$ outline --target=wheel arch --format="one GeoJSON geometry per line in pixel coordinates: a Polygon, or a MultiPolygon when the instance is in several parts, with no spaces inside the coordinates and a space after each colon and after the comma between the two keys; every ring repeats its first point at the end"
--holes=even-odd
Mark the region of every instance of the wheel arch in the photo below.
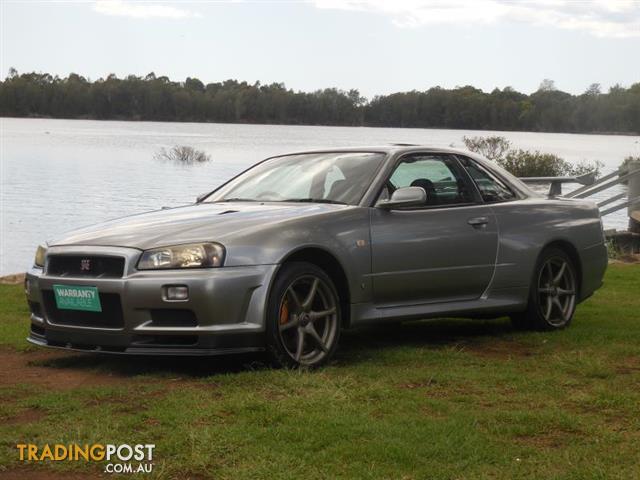
{"type": "MultiPolygon", "coordinates": [[[[577,297],[581,298],[583,279],[583,269],[581,259],[578,250],[574,244],[568,240],[560,237],[559,239],[555,239],[545,244],[538,254],[538,260],[544,251],[550,248],[557,248],[565,252],[571,259],[576,269],[577,277],[577,287],[578,293],[577,297]]],[[[538,262],[536,261],[536,266],[538,262]]]]}
{"type": "MultiPolygon", "coordinates": [[[[340,304],[342,321],[341,323],[344,328],[350,326],[350,312],[351,294],[345,268],[335,255],[325,248],[313,245],[315,246],[304,246],[296,249],[286,254],[279,263],[278,268],[273,276],[272,283],[278,275],[284,265],[293,262],[307,262],[315,265],[323,270],[333,281],[340,299],[340,304]]],[[[269,291],[269,297],[271,293],[271,285],[269,291]]]]}

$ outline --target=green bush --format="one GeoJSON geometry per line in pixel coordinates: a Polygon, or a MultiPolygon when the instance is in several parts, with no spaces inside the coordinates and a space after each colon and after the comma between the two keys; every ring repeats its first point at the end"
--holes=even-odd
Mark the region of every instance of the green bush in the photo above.
{"type": "Polygon", "coordinates": [[[504,137],[498,136],[478,137],[468,137],[464,136],[463,141],[467,149],[471,151],[479,154],[492,161],[496,161],[503,158],[511,149],[511,143],[504,137]]]}
{"type": "Polygon", "coordinates": [[[535,151],[533,152],[519,149],[509,151],[504,157],[496,160],[497,163],[515,176],[522,177],[573,176],[578,176],[595,171],[597,176],[602,165],[600,162],[583,162],[575,165],[570,163],[556,155],[535,151]]]}
{"type": "Polygon", "coordinates": [[[518,149],[511,149],[511,144],[506,138],[498,136],[490,136],[488,137],[463,137],[463,141],[467,149],[495,162],[517,177],[577,176],[593,172],[598,176],[602,165],[600,161],[588,162],[584,161],[577,164],[573,164],[554,154],[518,149]]]}
{"type": "MultiPolygon", "coordinates": [[[[624,174],[628,173],[628,165],[633,161],[639,161],[640,163],[640,156],[634,156],[628,155],[623,161],[619,168],[620,175],[624,175],[624,174]]],[[[623,180],[622,183],[626,185],[628,185],[628,180],[623,180]]]]}

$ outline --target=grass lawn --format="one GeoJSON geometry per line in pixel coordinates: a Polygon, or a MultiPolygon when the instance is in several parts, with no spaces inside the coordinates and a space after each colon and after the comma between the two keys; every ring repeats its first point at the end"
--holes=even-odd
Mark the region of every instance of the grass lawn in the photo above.
{"type": "Polygon", "coordinates": [[[28,317],[21,286],[0,286],[0,476],[74,479],[73,473],[97,476],[105,465],[83,462],[19,463],[16,443],[156,443],[153,476],[160,478],[272,479],[385,478],[392,479],[465,478],[640,478],[640,265],[611,265],[603,289],[579,307],[572,327],[556,333],[522,333],[512,330],[506,319],[486,321],[440,320],[345,332],[335,363],[317,372],[274,370],[263,367],[260,356],[201,359],[131,358],[103,357],[45,351],[27,346],[28,317]]]}

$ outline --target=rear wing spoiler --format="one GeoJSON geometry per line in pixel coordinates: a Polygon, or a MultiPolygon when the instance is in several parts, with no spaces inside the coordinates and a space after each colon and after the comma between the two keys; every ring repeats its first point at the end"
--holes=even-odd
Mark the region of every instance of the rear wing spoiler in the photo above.
{"type": "Polygon", "coordinates": [[[579,176],[551,177],[518,177],[523,182],[529,184],[544,184],[549,183],[550,185],[548,196],[553,197],[562,196],[562,183],[577,183],[585,186],[594,184],[596,180],[596,171],[579,176]]]}

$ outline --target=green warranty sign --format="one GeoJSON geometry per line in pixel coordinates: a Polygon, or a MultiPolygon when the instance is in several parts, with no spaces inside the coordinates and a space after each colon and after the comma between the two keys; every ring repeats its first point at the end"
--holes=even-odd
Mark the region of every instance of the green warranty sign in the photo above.
{"type": "Polygon", "coordinates": [[[53,285],[53,289],[57,307],[60,309],[99,312],[103,311],[102,310],[97,287],[86,286],[53,285]]]}

